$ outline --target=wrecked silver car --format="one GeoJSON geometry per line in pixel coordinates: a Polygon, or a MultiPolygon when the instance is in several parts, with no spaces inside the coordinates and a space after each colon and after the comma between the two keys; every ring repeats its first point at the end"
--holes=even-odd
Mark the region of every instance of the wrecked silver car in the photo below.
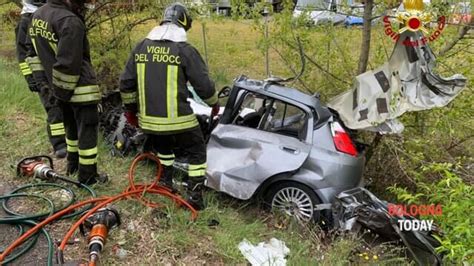
{"type": "MultiPolygon", "coordinates": [[[[331,208],[336,196],[343,191],[361,186],[365,160],[363,146],[354,142],[349,132],[335,112],[321,104],[318,96],[306,94],[296,89],[282,85],[286,82],[298,79],[304,72],[305,60],[301,43],[298,40],[302,62],[301,72],[298,76],[285,79],[274,77],[261,81],[241,76],[236,79],[232,88],[226,87],[219,94],[220,98],[227,98],[226,107],[222,109],[218,118],[210,117],[208,107],[197,104],[200,100],[190,87],[191,106],[196,113],[207,142],[207,186],[215,190],[242,200],[261,199],[273,209],[294,217],[299,221],[331,222],[331,208]]],[[[141,141],[139,130],[129,131],[122,114],[114,111],[114,104],[110,104],[111,115],[102,115],[101,122],[107,143],[111,144],[112,151],[123,156],[127,155],[128,147],[137,147],[141,141]]],[[[178,168],[186,168],[186,155],[175,149],[176,160],[174,165],[178,168]]],[[[104,114],[109,112],[104,108],[104,114]]]]}
{"type": "MultiPolygon", "coordinates": [[[[365,160],[362,151],[363,147],[355,143],[343,125],[331,110],[321,104],[319,98],[285,86],[277,80],[258,81],[242,76],[236,79],[232,88],[226,87],[219,94],[220,98],[227,98],[226,107],[222,108],[219,117],[209,124],[210,107],[199,104],[200,100],[190,87],[190,92],[194,99],[190,99],[191,106],[197,115],[208,143],[207,153],[208,159],[207,186],[241,200],[262,199],[270,206],[302,221],[323,221],[330,217],[330,209],[336,195],[345,190],[359,186],[362,182],[362,176],[365,160]]],[[[101,122],[106,141],[114,154],[125,156],[144,143],[143,135],[135,128],[126,123],[117,95],[112,94],[104,99],[102,104],[103,110],[101,122]]],[[[182,169],[187,168],[185,155],[180,156],[180,151],[175,151],[177,158],[175,166],[182,169]]]]}
{"type": "Polygon", "coordinates": [[[218,123],[210,135],[207,152],[208,159],[207,186],[236,198],[246,200],[257,197],[261,198],[274,209],[280,210],[302,221],[320,220],[322,214],[328,213],[335,196],[345,190],[359,186],[362,181],[362,176],[365,160],[360,148],[353,141],[343,125],[329,109],[321,104],[319,98],[282,85],[272,80],[260,81],[241,76],[237,78],[232,88],[224,88],[220,95],[228,96],[227,103],[218,123]]]}
{"type": "MultiPolygon", "coordinates": [[[[219,117],[210,123],[210,108],[199,104],[199,98],[190,99],[191,106],[197,115],[208,143],[207,153],[208,159],[207,186],[215,190],[242,200],[263,199],[272,209],[279,210],[302,221],[325,221],[330,219],[330,209],[336,195],[343,191],[361,185],[365,159],[362,153],[363,147],[354,142],[342,123],[330,109],[321,104],[319,98],[285,86],[279,80],[271,79],[260,81],[241,76],[235,80],[232,88],[226,87],[219,94],[221,98],[227,98],[226,107],[222,108],[219,117]]],[[[108,103],[103,103],[104,110],[101,123],[106,137],[106,142],[110,143],[113,153],[123,156],[133,152],[133,147],[140,147],[144,141],[138,130],[127,125],[121,109],[112,95],[107,98],[108,103]]],[[[174,165],[178,168],[186,168],[186,156],[180,156],[180,151],[174,151],[178,158],[174,165]]]]}

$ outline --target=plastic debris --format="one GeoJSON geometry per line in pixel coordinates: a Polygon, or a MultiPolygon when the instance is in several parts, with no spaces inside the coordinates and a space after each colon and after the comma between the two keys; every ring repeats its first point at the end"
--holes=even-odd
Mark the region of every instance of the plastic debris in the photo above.
{"type": "Polygon", "coordinates": [[[112,249],[114,254],[121,260],[123,260],[127,258],[127,252],[128,254],[127,250],[124,249],[118,245],[114,245],[112,249]]]}
{"type": "Polygon", "coordinates": [[[244,256],[250,263],[253,266],[282,266],[286,265],[286,261],[285,257],[290,253],[290,249],[286,246],[284,242],[275,238],[271,238],[269,243],[261,242],[255,246],[246,239],[239,243],[239,249],[244,256]]]}

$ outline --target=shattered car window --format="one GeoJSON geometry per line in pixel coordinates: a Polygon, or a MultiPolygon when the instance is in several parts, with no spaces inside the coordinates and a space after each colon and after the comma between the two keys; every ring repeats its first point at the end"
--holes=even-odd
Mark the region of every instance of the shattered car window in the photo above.
{"type": "Polygon", "coordinates": [[[304,139],[306,135],[306,131],[307,117],[305,112],[294,106],[272,98],[251,92],[244,92],[241,97],[243,98],[235,118],[233,124],[262,130],[278,134],[294,137],[300,139],[304,139]]]}
{"type": "Polygon", "coordinates": [[[252,93],[248,92],[243,96],[244,98],[241,105],[239,109],[239,113],[234,120],[234,124],[254,128],[258,128],[259,124],[263,117],[265,104],[268,104],[265,98],[259,95],[252,93]]]}
{"type": "Polygon", "coordinates": [[[304,139],[306,131],[306,127],[307,121],[305,112],[298,108],[278,100],[274,100],[271,106],[271,108],[267,108],[267,111],[262,127],[263,130],[279,134],[295,137],[299,139],[304,139]]]}

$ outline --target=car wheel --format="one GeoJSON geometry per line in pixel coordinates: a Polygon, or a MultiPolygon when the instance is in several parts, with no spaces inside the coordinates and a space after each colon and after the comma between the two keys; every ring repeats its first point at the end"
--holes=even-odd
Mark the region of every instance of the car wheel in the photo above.
{"type": "Polygon", "coordinates": [[[320,218],[320,211],[314,210],[314,206],[321,203],[321,202],[313,190],[302,184],[294,182],[282,182],[270,187],[265,197],[265,202],[271,207],[272,211],[276,211],[295,218],[297,220],[306,223],[312,221],[319,222],[320,218]]]}

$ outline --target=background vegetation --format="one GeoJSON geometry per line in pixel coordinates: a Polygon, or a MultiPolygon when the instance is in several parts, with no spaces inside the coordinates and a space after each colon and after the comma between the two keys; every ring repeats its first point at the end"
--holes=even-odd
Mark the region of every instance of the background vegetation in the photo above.
{"type": "MultiPolygon", "coordinates": [[[[378,137],[373,144],[374,135],[361,134],[359,138],[372,145],[372,155],[367,165],[365,175],[368,187],[382,198],[390,201],[423,204],[442,204],[443,216],[433,217],[445,233],[441,239],[443,245],[439,251],[444,253],[447,264],[474,261],[474,237],[473,226],[474,201],[472,187],[474,183],[473,157],[474,103],[471,83],[448,107],[403,115],[402,120],[407,129],[400,135],[378,137]]],[[[127,262],[189,263],[196,261],[215,263],[244,263],[243,259],[236,247],[243,238],[256,242],[278,237],[286,241],[291,250],[289,262],[296,265],[318,263],[332,265],[365,260],[366,254],[370,261],[375,254],[387,263],[400,263],[404,258],[396,258],[401,252],[386,254],[385,246],[368,249],[360,238],[348,237],[329,237],[319,230],[299,228],[257,210],[245,203],[233,201],[222,195],[208,193],[211,208],[203,212],[197,225],[188,225],[182,212],[169,209],[167,219],[134,203],[123,206],[127,225],[110,241],[129,251],[127,262]],[[216,228],[209,228],[206,221],[210,218],[218,218],[222,224],[216,228]],[[148,258],[136,257],[142,254],[152,254],[148,258]]],[[[307,56],[306,70],[303,76],[292,85],[309,93],[319,92],[325,101],[350,88],[352,80],[358,72],[363,29],[324,25],[315,27],[309,26],[305,18],[293,20],[289,7],[270,17],[268,39],[263,38],[264,26],[259,7],[250,10],[242,4],[236,3],[239,8],[229,19],[212,15],[204,8],[194,8],[195,22],[187,38],[206,56],[211,74],[219,88],[232,83],[232,79],[242,74],[255,78],[265,78],[264,51],[268,48],[272,75],[288,77],[299,71],[300,60],[295,39],[300,38],[307,56]],[[204,46],[204,31],[206,36],[207,50],[204,46]]],[[[42,126],[44,114],[35,95],[29,93],[17,69],[13,55],[13,27],[16,19],[13,5],[4,5],[1,9],[2,22],[0,75],[0,160],[13,164],[19,157],[48,151],[42,126]]],[[[130,51],[157,23],[165,3],[149,0],[133,6],[120,1],[105,5],[90,15],[88,22],[94,62],[104,91],[116,89],[118,78],[130,51]]],[[[460,73],[473,80],[473,42],[470,32],[448,51],[445,46],[459,35],[459,26],[449,25],[438,40],[430,44],[438,60],[437,72],[444,76],[460,73]]],[[[387,60],[391,53],[394,42],[383,34],[383,25],[379,22],[374,24],[370,33],[370,51],[368,55],[368,69],[375,68],[387,60]]],[[[100,167],[113,176],[111,187],[96,187],[103,194],[115,193],[125,187],[124,181],[127,165],[122,159],[111,157],[103,145],[100,152],[100,167]]],[[[0,168],[1,181],[16,184],[23,181],[13,180],[13,171],[4,164],[0,168]]],[[[381,15],[389,4],[376,2],[372,16],[381,15]]],[[[84,254],[84,247],[73,247],[74,258],[78,258],[77,252],[84,254]]],[[[109,248],[108,262],[114,262],[117,258],[109,248]]]]}

